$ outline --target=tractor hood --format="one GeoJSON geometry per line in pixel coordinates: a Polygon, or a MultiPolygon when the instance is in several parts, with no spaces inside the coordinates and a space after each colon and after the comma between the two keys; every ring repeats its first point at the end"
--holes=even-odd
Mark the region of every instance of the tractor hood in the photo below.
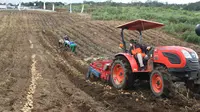
{"type": "Polygon", "coordinates": [[[198,58],[199,60],[197,53],[193,50],[189,48],[178,46],[159,46],[161,47],[156,47],[154,50],[153,58],[155,63],[160,63],[164,65],[168,68],[173,69],[183,69],[187,71],[190,71],[199,69],[199,65],[198,58]]]}
{"type": "Polygon", "coordinates": [[[159,50],[173,50],[178,51],[185,50],[189,52],[195,52],[195,51],[189,48],[178,46],[161,46],[159,47],[155,47],[159,50]]]}
{"type": "Polygon", "coordinates": [[[159,51],[171,53],[177,54],[181,55],[181,53],[184,57],[192,59],[198,59],[199,58],[196,52],[193,50],[189,48],[178,46],[162,46],[160,47],[156,47],[155,51],[158,50],[159,51]]]}

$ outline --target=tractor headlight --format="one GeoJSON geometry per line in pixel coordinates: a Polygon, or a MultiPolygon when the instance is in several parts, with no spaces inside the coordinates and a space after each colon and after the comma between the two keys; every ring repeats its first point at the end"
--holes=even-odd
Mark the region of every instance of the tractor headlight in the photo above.
{"type": "Polygon", "coordinates": [[[192,58],[189,52],[185,50],[181,50],[181,51],[185,57],[186,58],[192,58]]]}
{"type": "Polygon", "coordinates": [[[194,53],[196,58],[199,59],[198,55],[195,51],[194,53]]]}

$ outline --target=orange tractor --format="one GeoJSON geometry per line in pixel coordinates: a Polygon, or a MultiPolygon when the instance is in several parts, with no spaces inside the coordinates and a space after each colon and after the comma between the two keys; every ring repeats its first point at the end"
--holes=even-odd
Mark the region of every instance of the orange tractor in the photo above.
{"type": "Polygon", "coordinates": [[[183,82],[191,91],[199,93],[200,76],[199,71],[200,69],[199,58],[196,52],[189,48],[178,46],[164,46],[152,47],[151,50],[153,52],[147,52],[148,57],[150,58],[142,60],[147,63],[145,65],[145,70],[141,71],[139,66],[138,59],[131,54],[126,48],[126,43],[124,37],[124,30],[135,30],[139,32],[140,36],[139,42],[142,43],[142,31],[146,30],[160,27],[164,26],[164,24],[156,22],[144,20],[139,20],[133,21],[117,27],[117,28],[121,28],[121,37],[123,45],[121,46],[124,52],[116,54],[113,60],[99,60],[91,63],[87,74],[86,75],[86,79],[93,78],[98,78],[110,82],[115,88],[120,89],[126,89],[134,85],[136,79],[143,80],[148,80],[152,91],[155,96],[167,96],[172,90],[174,83],[179,82],[183,82]]]}

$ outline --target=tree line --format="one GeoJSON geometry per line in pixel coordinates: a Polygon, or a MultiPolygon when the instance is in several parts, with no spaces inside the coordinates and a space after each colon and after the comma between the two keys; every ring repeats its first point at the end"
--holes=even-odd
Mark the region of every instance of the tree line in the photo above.
{"type": "Polygon", "coordinates": [[[195,11],[199,11],[200,9],[200,1],[198,2],[186,4],[168,4],[168,2],[163,3],[161,2],[156,1],[148,0],[147,1],[143,3],[144,2],[136,2],[139,0],[132,0],[132,2],[130,3],[118,3],[111,1],[113,0],[108,0],[105,2],[100,2],[88,1],[84,1],[84,4],[96,5],[101,6],[107,5],[116,6],[138,6],[153,7],[164,7],[166,8],[181,9],[195,11]]]}
{"type": "MultiPolygon", "coordinates": [[[[187,4],[169,4],[166,2],[164,3],[156,1],[148,0],[147,1],[143,3],[144,2],[138,2],[138,0],[132,0],[132,2],[130,3],[119,3],[113,2],[112,0],[108,0],[104,2],[85,1],[82,3],[95,6],[103,6],[107,5],[112,6],[137,6],[154,7],[162,7],[166,8],[181,9],[193,11],[199,11],[200,9],[200,1],[198,2],[187,4]]],[[[34,6],[35,3],[37,7],[43,7],[43,2],[41,1],[37,1],[35,2],[22,2],[21,5],[26,6],[34,6]]],[[[47,7],[52,5],[52,3],[54,3],[56,7],[57,6],[64,6],[65,4],[61,2],[46,2],[46,5],[47,7]]],[[[0,3],[0,5],[5,5],[5,3],[0,3]]],[[[78,4],[82,4],[80,3],[75,3],[78,4]]],[[[12,5],[11,3],[10,5],[12,5]]]]}
{"type": "MultiPolygon", "coordinates": [[[[44,3],[45,2],[40,1],[35,1],[37,2],[22,2],[21,5],[26,6],[34,6],[35,3],[37,5],[35,6],[42,7],[44,3]]],[[[57,6],[63,6],[65,4],[61,2],[47,2],[44,4],[48,5],[46,6],[54,4],[57,6]]]]}

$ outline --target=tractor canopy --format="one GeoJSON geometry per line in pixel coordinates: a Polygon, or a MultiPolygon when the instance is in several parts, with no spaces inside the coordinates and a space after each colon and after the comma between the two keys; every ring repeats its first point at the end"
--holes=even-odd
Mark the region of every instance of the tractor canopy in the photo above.
{"type": "Polygon", "coordinates": [[[124,32],[125,28],[127,30],[135,30],[139,32],[140,34],[139,43],[142,44],[142,31],[146,30],[160,27],[164,26],[164,24],[156,22],[145,20],[141,19],[137,19],[139,20],[132,21],[122,25],[121,25],[116,28],[120,28],[122,29],[121,31],[121,35],[123,46],[124,53],[125,52],[127,52],[126,47],[126,43],[124,39],[124,32]]]}
{"type": "Polygon", "coordinates": [[[136,30],[140,32],[146,30],[160,27],[164,26],[164,24],[156,22],[145,20],[141,19],[137,19],[139,20],[132,21],[122,25],[116,27],[119,28],[130,30],[136,30]]]}

